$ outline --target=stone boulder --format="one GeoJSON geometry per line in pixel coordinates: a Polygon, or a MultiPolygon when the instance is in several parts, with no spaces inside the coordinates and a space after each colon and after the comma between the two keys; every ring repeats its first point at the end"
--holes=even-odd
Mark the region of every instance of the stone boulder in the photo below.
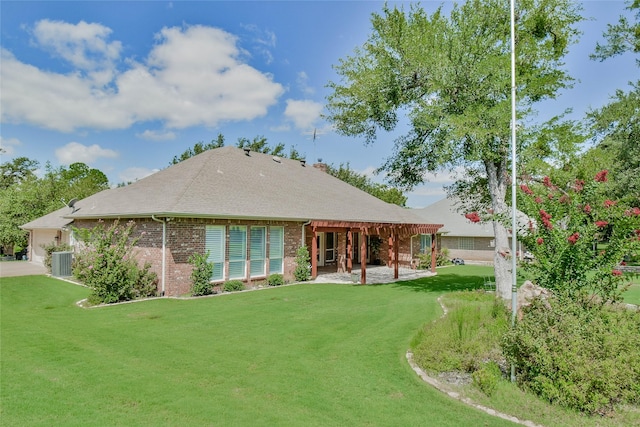
{"type": "Polygon", "coordinates": [[[520,321],[523,315],[522,311],[523,307],[531,306],[533,299],[540,298],[545,302],[545,306],[550,307],[546,301],[552,295],[551,291],[545,288],[538,286],[527,280],[523,284],[517,291],[517,316],[520,321]]]}

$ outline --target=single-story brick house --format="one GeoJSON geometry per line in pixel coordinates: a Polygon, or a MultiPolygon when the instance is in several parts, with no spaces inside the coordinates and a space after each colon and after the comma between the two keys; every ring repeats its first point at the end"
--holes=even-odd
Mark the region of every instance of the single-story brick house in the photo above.
{"type": "MultiPolygon", "coordinates": [[[[215,263],[213,283],[237,278],[247,283],[263,280],[270,274],[278,273],[292,281],[297,250],[304,245],[310,250],[313,278],[318,274],[318,267],[351,270],[354,264],[361,264],[361,283],[366,283],[366,264],[378,261],[398,271],[398,265],[412,265],[412,254],[419,252],[420,234],[434,236],[442,225],[426,222],[409,209],[386,203],[328,174],[322,164],[310,166],[304,161],[293,160],[231,147],[223,147],[204,152],[127,186],[106,190],[21,226],[30,231],[29,259],[42,262],[44,254],[39,245],[53,240],[75,244],[71,227],[92,228],[101,220],[134,221],[138,235],[137,254],[140,262],[149,262],[160,279],[159,292],[164,295],[181,295],[189,292],[192,266],[187,262],[191,254],[209,252],[209,260],[215,263]]],[[[435,268],[435,246],[432,267],[435,268]]]]}
{"type": "MultiPolygon", "coordinates": [[[[465,217],[465,213],[459,210],[461,204],[457,198],[445,198],[422,209],[414,209],[415,213],[425,221],[431,221],[442,223],[443,227],[437,231],[435,249],[440,250],[444,248],[448,249],[450,258],[460,258],[471,261],[493,262],[495,251],[495,236],[492,222],[482,222],[474,223],[465,217]]],[[[527,225],[527,220],[525,214],[518,212],[518,222],[527,225]]],[[[505,252],[510,252],[510,248],[504,248],[505,252]]]]}

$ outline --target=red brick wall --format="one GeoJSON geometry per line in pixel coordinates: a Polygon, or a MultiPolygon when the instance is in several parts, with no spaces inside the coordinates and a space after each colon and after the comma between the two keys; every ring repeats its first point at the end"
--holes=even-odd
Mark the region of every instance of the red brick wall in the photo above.
{"type": "MultiPolygon", "coordinates": [[[[166,255],[165,278],[165,295],[176,296],[189,294],[191,285],[190,275],[193,268],[187,259],[194,253],[205,253],[205,231],[207,225],[284,226],[284,274],[285,280],[294,280],[295,258],[302,236],[302,223],[296,223],[280,221],[254,221],[174,218],[166,223],[166,255]]],[[[136,255],[141,265],[146,262],[151,263],[151,268],[158,276],[158,291],[162,291],[162,230],[163,224],[149,219],[136,219],[135,237],[140,237],[136,247],[136,255]]],[[[96,226],[98,221],[76,221],[76,226],[80,228],[90,228],[96,226]]],[[[251,278],[247,277],[246,282],[249,286],[253,285],[251,278]]],[[[253,282],[266,279],[266,276],[261,278],[253,278],[253,282]]],[[[111,225],[110,221],[105,226],[111,225]]]]}

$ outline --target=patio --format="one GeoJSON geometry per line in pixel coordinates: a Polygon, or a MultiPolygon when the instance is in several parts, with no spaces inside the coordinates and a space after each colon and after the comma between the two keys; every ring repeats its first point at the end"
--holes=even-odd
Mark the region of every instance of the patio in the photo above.
{"type": "MultiPolygon", "coordinates": [[[[373,284],[388,283],[400,281],[412,280],[420,278],[433,276],[437,274],[427,270],[421,270],[399,267],[398,272],[398,278],[394,279],[394,269],[386,266],[372,265],[366,265],[366,274],[367,284],[373,284]]],[[[361,269],[354,266],[351,273],[345,272],[336,272],[336,266],[318,267],[318,275],[315,280],[310,281],[314,283],[344,283],[355,284],[359,283],[361,275],[361,269]]]]}

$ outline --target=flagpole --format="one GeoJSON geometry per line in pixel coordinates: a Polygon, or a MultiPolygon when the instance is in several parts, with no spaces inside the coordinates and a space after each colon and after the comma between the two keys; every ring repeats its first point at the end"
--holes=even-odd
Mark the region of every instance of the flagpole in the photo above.
{"type": "MultiPolygon", "coordinates": [[[[517,307],[517,275],[516,271],[517,263],[517,226],[516,205],[517,201],[516,194],[517,187],[516,178],[516,86],[515,63],[515,0],[510,0],[511,44],[511,158],[512,174],[511,178],[512,184],[512,271],[512,316],[511,321],[512,327],[515,326],[516,313],[517,307]]],[[[511,363],[511,382],[515,382],[515,364],[511,363]]]]}

